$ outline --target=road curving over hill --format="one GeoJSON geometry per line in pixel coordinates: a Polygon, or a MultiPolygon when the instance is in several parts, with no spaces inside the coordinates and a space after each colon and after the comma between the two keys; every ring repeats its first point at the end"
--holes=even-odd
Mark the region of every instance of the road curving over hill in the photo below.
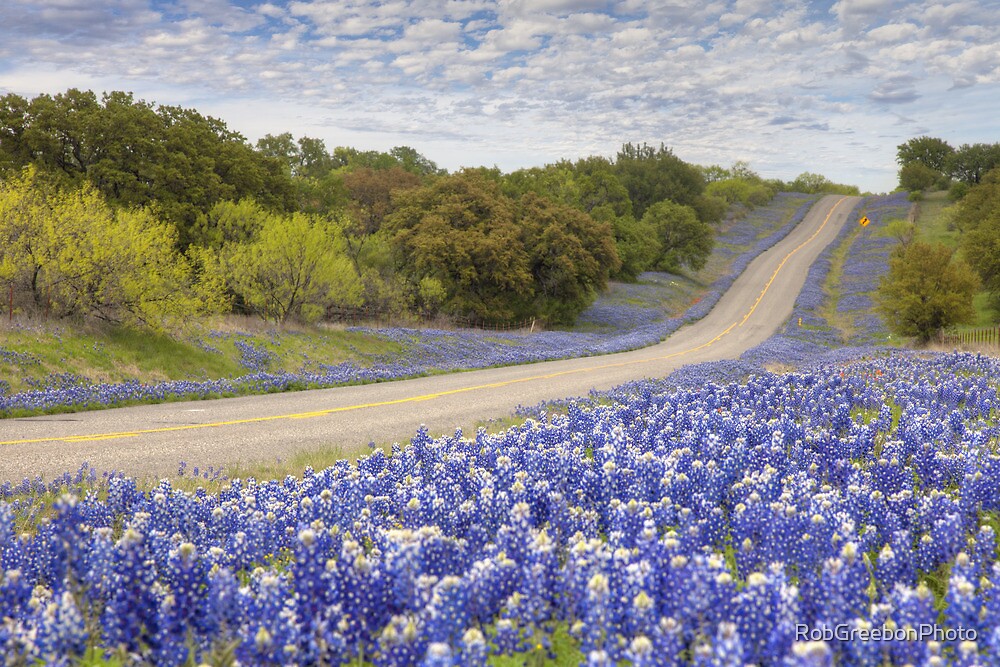
{"type": "Polygon", "coordinates": [[[98,470],[119,470],[134,476],[168,476],[176,473],[180,461],[203,467],[282,460],[309,449],[334,448],[346,454],[365,450],[369,442],[408,441],[423,423],[433,435],[452,434],[458,426],[466,430],[482,420],[507,416],[519,405],[533,405],[545,400],[585,395],[592,389],[607,389],[631,380],[664,376],[682,365],[736,357],[770,337],[788,317],[811,264],[843,227],[860,197],[826,196],[817,202],[802,222],[778,244],[755,259],[705,318],[679,330],[662,343],[631,352],[481,370],[367,385],[203,401],[169,403],[71,414],[0,420],[0,481],[15,481],[41,474],[46,478],[77,470],[84,461],[98,470]]]}

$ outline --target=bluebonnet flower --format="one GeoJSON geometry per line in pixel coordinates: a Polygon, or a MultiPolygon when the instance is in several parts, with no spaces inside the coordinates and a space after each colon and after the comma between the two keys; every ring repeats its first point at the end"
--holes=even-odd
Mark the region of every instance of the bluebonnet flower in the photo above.
{"type": "Polygon", "coordinates": [[[4,655],[56,664],[75,661],[81,645],[129,652],[135,660],[171,664],[211,662],[215,651],[228,646],[243,664],[482,664],[492,655],[551,651],[551,629],[565,624],[588,662],[663,665],[743,661],[761,664],[985,664],[1000,643],[996,537],[984,505],[991,497],[970,470],[992,480],[992,438],[979,407],[1000,371],[1000,361],[967,354],[920,356],[902,353],[839,361],[804,372],[682,387],[665,381],[630,384],[613,392],[614,400],[582,399],[496,434],[431,438],[424,428],[407,445],[278,480],[231,480],[216,492],[181,492],[165,480],[146,490],[120,474],[98,477],[88,468],[46,483],[38,478],[4,486],[0,505],[0,631],[4,655]],[[799,642],[794,630],[799,622],[813,629],[844,622],[851,628],[973,625],[980,631],[976,646],[901,639],[876,644],[799,642]],[[940,601],[922,580],[949,577],[940,601]]]}

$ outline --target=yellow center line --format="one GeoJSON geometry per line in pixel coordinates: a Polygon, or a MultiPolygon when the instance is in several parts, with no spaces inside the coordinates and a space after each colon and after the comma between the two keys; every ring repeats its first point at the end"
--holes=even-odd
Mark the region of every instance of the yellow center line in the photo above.
{"type": "Polygon", "coordinates": [[[485,389],[500,388],[521,383],[658,361],[663,361],[695,352],[711,346],[730,333],[734,328],[741,327],[753,313],[785,264],[796,252],[815,239],[829,221],[835,210],[847,197],[840,200],[833,206],[823,222],[814,234],[788,253],[777,267],[755,302],[740,322],[734,322],[709,341],[687,349],[656,357],[602,364],[513,379],[402,398],[305,412],[196,424],[181,425],[98,434],[40,438],[0,441],[0,446],[53,442],[76,443],[134,437],[143,435],[267,422],[279,420],[306,419],[351,411],[431,400],[448,396],[485,389]]]}
{"type": "Polygon", "coordinates": [[[779,264],[750,309],[745,315],[740,323],[741,327],[754,312],[775,279],[788,260],[803,247],[815,239],[824,228],[830,219],[836,209],[847,197],[843,197],[835,203],[820,226],[814,233],[814,234],[788,253],[779,264]]]}

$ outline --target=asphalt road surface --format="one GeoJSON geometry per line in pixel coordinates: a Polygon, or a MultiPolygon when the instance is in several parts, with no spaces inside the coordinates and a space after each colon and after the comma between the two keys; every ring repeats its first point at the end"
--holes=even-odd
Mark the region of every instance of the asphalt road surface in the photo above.
{"type": "Polygon", "coordinates": [[[85,461],[98,470],[120,470],[135,476],[168,476],[176,473],[180,460],[204,468],[242,462],[272,462],[305,450],[331,446],[346,454],[366,449],[368,443],[407,442],[422,423],[435,435],[453,433],[457,427],[468,430],[485,419],[508,416],[519,405],[531,406],[546,400],[586,395],[591,389],[607,389],[634,379],[663,376],[685,364],[738,357],[742,352],[769,338],[788,317],[811,264],[842,228],[859,197],[824,196],[795,230],[768,252],[756,258],[705,318],[681,329],[658,345],[626,353],[465,372],[369,385],[214,400],[160,404],[72,414],[0,420],[0,481],[14,481],[41,474],[46,478],[77,469],[85,461]]]}

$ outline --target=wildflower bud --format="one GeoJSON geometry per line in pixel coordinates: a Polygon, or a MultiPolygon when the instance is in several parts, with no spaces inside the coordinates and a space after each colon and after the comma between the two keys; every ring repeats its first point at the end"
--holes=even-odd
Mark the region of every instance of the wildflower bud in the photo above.
{"type": "Polygon", "coordinates": [[[188,542],[183,542],[178,549],[178,552],[182,559],[188,560],[195,555],[196,549],[195,544],[188,542]]]}
{"type": "Polygon", "coordinates": [[[314,531],[310,529],[304,529],[298,533],[298,538],[301,543],[307,547],[311,547],[315,541],[316,535],[314,531]]]}
{"type": "Polygon", "coordinates": [[[421,504],[419,499],[413,496],[407,504],[407,508],[413,511],[419,510],[421,504]]]}
{"type": "Polygon", "coordinates": [[[142,539],[142,535],[132,527],[129,527],[124,533],[120,541],[123,546],[128,546],[139,543],[142,539]]]}
{"type": "Polygon", "coordinates": [[[431,658],[447,658],[451,656],[451,649],[447,643],[437,642],[429,644],[427,651],[427,656],[431,658]]]}
{"type": "Polygon", "coordinates": [[[747,586],[752,587],[763,586],[767,584],[768,582],[767,576],[765,574],[758,572],[754,572],[749,575],[747,579],[747,586]]]}
{"type": "Polygon", "coordinates": [[[640,592],[633,600],[633,606],[637,609],[643,612],[647,612],[653,607],[654,601],[643,591],[640,592]]]}
{"type": "Polygon", "coordinates": [[[637,656],[646,656],[651,655],[653,648],[652,642],[646,637],[642,635],[634,637],[630,645],[630,649],[631,653],[637,656]]]}
{"type": "Polygon", "coordinates": [[[485,644],[485,638],[482,632],[476,628],[472,628],[463,633],[462,642],[464,645],[469,647],[474,646],[480,646],[485,644]]]}
{"type": "Polygon", "coordinates": [[[960,552],[956,557],[956,564],[961,567],[968,567],[970,560],[968,554],[964,552],[960,552]]]}
{"type": "Polygon", "coordinates": [[[263,651],[267,649],[272,642],[272,636],[264,626],[260,627],[255,636],[255,643],[258,651],[263,651]]]}
{"type": "Polygon", "coordinates": [[[792,652],[795,657],[803,659],[805,662],[815,664],[822,664],[822,659],[830,656],[830,648],[825,642],[820,641],[795,642],[792,647],[792,652]]]}
{"type": "Polygon", "coordinates": [[[406,642],[410,643],[416,640],[418,635],[418,631],[414,620],[410,618],[407,623],[404,629],[403,634],[403,638],[406,642]]]}
{"type": "Polygon", "coordinates": [[[602,596],[609,594],[609,582],[608,577],[600,573],[598,573],[591,578],[588,584],[588,588],[593,594],[602,596]]]}

